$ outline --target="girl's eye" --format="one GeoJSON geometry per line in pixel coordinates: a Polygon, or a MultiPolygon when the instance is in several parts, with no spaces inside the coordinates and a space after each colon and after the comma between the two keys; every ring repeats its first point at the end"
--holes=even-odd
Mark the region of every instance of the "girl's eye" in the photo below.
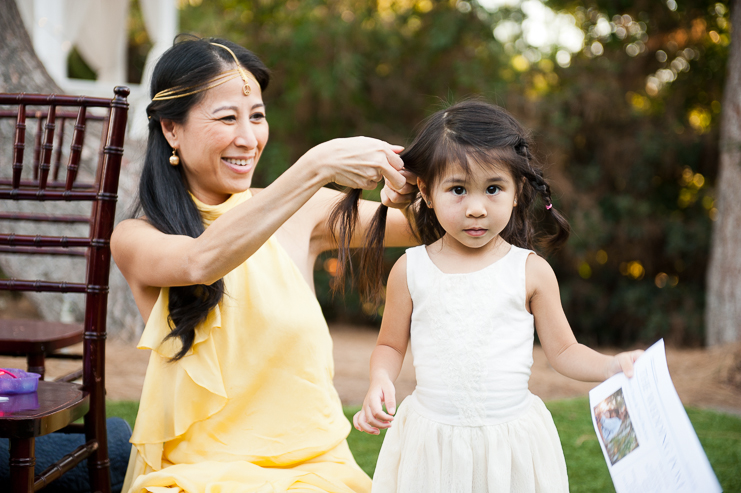
{"type": "Polygon", "coordinates": [[[465,194],[465,188],[462,186],[456,186],[451,189],[451,190],[454,195],[461,195],[465,194]]]}
{"type": "Polygon", "coordinates": [[[501,190],[502,189],[498,186],[496,185],[492,185],[488,187],[487,186],[486,192],[487,194],[494,195],[498,194],[501,190]]]}
{"type": "Polygon", "coordinates": [[[251,119],[254,121],[260,121],[265,119],[266,117],[264,113],[255,113],[251,115],[251,119]]]}
{"type": "Polygon", "coordinates": [[[220,121],[231,123],[236,122],[236,116],[234,115],[231,115],[227,116],[220,118],[220,121]]]}

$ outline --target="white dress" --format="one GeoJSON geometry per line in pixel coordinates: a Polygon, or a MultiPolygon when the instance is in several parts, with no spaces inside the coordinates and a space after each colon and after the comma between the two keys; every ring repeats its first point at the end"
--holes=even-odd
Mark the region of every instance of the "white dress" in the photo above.
{"type": "Polygon", "coordinates": [[[558,435],[551,416],[541,400],[529,392],[528,383],[531,371],[534,331],[533,317],[526,308],[525,264],[530,251],[513,246],[500,260],[476,272],[463,274],[445,274],[430,259],[424,245],[407,250],[407,281],[413,304],[411,327],[411,344],[417,381],[415,391],[400,405],[382,446],[373,480],[373,493],[420,493],[569,492],[566,466],[558,435]]]}

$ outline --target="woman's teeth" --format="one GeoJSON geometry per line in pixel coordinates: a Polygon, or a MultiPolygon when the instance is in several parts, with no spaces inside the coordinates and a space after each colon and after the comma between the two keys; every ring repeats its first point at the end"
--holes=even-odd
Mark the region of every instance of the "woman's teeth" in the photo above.
{"type": "Polygon", "coordinates": [[[232,159],[224,158],[224,161],[228,162],[228,163],[240,166],[245,166],[251,163],[253,159],[246,159],[248,160],[240,159],[232,159]]]}

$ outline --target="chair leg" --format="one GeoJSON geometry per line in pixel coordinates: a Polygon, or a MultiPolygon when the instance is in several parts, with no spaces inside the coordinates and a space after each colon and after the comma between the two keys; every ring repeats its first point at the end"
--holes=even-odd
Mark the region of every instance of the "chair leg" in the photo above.
{"type": "Polygon", "coordinates": [[[10,438],[10,462],[9,460],[11,489],[12,493],[34,493],[34,487],[35,446],[35,438],[10,438]]]}
{"type": "Polygon", "coordinates": [[[86,440],[96,439],[98,442],[98,448],[88,459],[87,463],[91,487],[94,492],[111,493],[111,487],[110,462],[108,451],[106,421],[105,417],[104,396],[101,391],[96,394],[91,394],[91,409],[85,417],[85,428],[86,440]],[[92,399],[102,399],[103,401],[94,406],[92,399]]]}
{"type": "Polygon", "coordinates": [[[45,353],[34,353],[27,355],[27,371],[39,374],[41,375],[41,380],[45,379],[44,378],[45,372],[45,353]]]}

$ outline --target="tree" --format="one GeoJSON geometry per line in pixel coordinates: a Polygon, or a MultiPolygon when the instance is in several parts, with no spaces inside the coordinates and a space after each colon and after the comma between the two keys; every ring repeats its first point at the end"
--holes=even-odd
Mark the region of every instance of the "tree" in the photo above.
{"type": "Polygon", "coordinates": [[[722,103],[723,109],[720,126],[720,149],[719,172],[716,186],[718,218],[713,227],[710,261],[707,276],[706,323],[706,342],[710,345],[741,340],[741,132],[741,0],[734,0],[731,10],[731,43],[727,66],[727,73],[722,103]]]}
{"type": "MultiPolygon", "coordinates": [[[[254,180],[265,185],[312,144],[338,136],[369,135],[400,143],[408,142],[415,125],[443,102],[478,95],[502,105],[534,132],[538,158],[547,164],[557,206],[571,219],[574,232],[567,246],[549,258],[559,278],[563,304],[579,339],[590,344],[627,344],[665,337],[671,345],[701,345],[704,340],[705,283],[712,225],[717,213],[714,186],[718,164],[718,131],[730,24],[726,4],[717,0],[666,1],[548,0],[546,5],[564,15],[584,34],[584,49],[570,55],[557,46],[531,46],[523,31],[529,7],[511,2],[490,11],[482,7],[490,2],[403,0],[315,0],[279,2],[252,0],[216,0],[195,6],[182,5],[181,25],[186,32],[227,37],[255,51],[276,74],[266,94],[272,136],[254,180]],[[514,34],[508,39],[492,36],[492,30],[507,23],[514,34]]],[[[340,301],[330,306],[319,281],[317,291],[329,318],[340,301]]],[[[316,276],[331,275],[331,261],[316,276]]]]}
{"type": "Polygon", "coordinates": [[[0,0],[0,31],[2,38],[2,44],[0,48],[0,92],[63,93],[56,84],[49,75],[41,62],[35,54],[31,40],[25,28],[15,0],[0,0]]]}

